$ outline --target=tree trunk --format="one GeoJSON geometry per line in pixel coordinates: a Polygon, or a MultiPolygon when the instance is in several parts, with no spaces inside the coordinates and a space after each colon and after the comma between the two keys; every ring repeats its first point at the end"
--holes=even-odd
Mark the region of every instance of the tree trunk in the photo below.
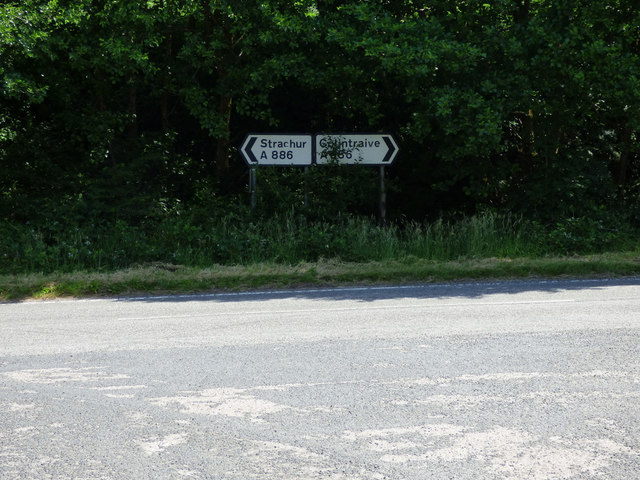
{"type": "Polygon", "coordinates": [[[513,16],[515,23],[525,23],[528,21],[530,13],[530,0],[515,0],[516,8],[514,11],[513,16]]]}
{"type": "Polygon", "coordinates": [[[534,115],[533,111],[530,109],[526,112],[516,112],[516,118],[519,119],[521,127],[520,135],[518,135],[517,156],[520,166],[525,174],[530,174],[534,168],[533,162],[536,155],[534,142],[535,138],[534,115]]]}
{"type": "Polygon", "coordinates": [[[128,137],[131,141],[136,138],[138,134],[137,107],[137,90],[134,77],[130,78],[129,92],[128,109],[128,113],[130,117],[126,128],[128,137]]]}
{"type": "Polygon", "coordinates": [[[219,114],[224,119],[225,127],[225,132],[224,137],[218,139],[216,150],[216,170],[218,181],[221,181],[224,177],[229,169],[229,157],[228,152],[229,148],[230,128],[230,123],[232,108],[232,97],[222,95],[219,101],[219,114]]]}
{"type": "Polygon", "coordinates": [[[625,126],[620,130],[621,150],[620,156],[615,175],[615,179],[618,187],[618,198],[623,199],[625,195],[626,191],[631,153],[632,135],[633,131],[629,126],[625,126]]]}
{"type": "Polygon", "coordinates": [[[161,98],[160,97],[161,124],[162,130],[165,134],[170,130],[169,113],[169,101],[170,79],[170,70],[168,66],[172,57],[173,37],[171,33],[169,33],[166,38],[165,43],[166,66],[163,76],[161,98]]]}

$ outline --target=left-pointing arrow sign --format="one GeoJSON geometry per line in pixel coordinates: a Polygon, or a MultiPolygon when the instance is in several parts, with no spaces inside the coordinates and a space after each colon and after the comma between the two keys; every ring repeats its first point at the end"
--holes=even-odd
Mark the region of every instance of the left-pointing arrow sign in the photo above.
{"type": "Polygon", "coordinates": [[[240,149],[243,156],[248,165],[283,166],[307,166],[312,164],[312,136],[308,134],[269,134],[253,133],[246,136],[240,149]]]}

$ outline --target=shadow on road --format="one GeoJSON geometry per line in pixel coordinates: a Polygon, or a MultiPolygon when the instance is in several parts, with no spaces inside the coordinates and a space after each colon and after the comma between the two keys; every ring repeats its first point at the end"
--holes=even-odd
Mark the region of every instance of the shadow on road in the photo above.
{"type": "Polygon", "coordinates": [[[308,288],[273,290],[261,290],[237,292],[219,292],[175,295],[122,297],[115,300],[129,302],[219,302],[264,301],[272,299],[295,299],[340,300],[370,302],[379,300],[455,298],[479,298],[494,294],[516,294],[528,292],[545,292],[552,293],[560,291],[595,290],[616,286],[640,286],[640,277],[629,278],[603,279],[564,279],[488,281],[406,285],[388,285],[308,288]]]}

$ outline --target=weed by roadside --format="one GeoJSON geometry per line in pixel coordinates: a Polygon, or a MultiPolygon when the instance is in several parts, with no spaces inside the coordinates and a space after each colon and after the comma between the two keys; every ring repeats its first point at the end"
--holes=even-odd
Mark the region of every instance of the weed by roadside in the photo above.
{"type": "Polygon", "coordinates": [[[211,289],[230,289],[327,283],[432,281],[459,278],[576,275],[634,275],[640,272],[635,237],[630,229],[616,229],[584,219],[568,221],[549,230],[515,216],[490,213],[449,221],[442,219],[429,223],[407,222],[382,227],[370,218],[339,216],[330,222],[321,220],[311,221],[292,212],[259,220],[250,216],[229,215],[215,221],[193,222],[189,218],[175,217],[140,225],[122,223],[67,226],[54,222],[46,226],[0,224],[0,298],[52,297],[68,295],[101,295],[148,291],[199,291],[211,289]]]}
{"type": "Polygon", "coordinates": [[[610,230],[588,229],[589,237],[579,242],[580,224],[576,222],[557,227],[548,234],[541,228],[518,217],[491,213],[468,217],[455,221],[438,220],[430,223],[407,222],[381,227],[374,219],[351,216],[338,216],[330,222],[325,220],[310,221],[292,212],[266,219],[232,215],[213,221],[194,222],[190,218],[177,216],[133,226],[123,222],[67,225],[55,222],[43,226],[0,224],[0,273],[13,273],[93,271],[106,272],[157,262],[204,268],[211,265],[246,265],[264,262],[294,264],[322,259],[337,259],[349,262],[366,262],[399,259],[409,256],[427,260],[444,261],[466,258],[509,257],[533,257],[553,253],[569,254],[600,253],[599,247],[616,250],[616,242],[622,244],[626,237],[622,234],[612,235],[610,230]]]}

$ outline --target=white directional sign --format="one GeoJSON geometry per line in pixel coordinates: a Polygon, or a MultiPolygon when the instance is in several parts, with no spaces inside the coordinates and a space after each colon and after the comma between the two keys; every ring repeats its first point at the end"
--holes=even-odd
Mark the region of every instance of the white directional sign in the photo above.
{"type": "Polygon", "coordinates": [[[241,147],[241,152],[245,160],[249,166],[257,165],[272,166],[307,166],[311,165],[313,144],[312,135],[306,134],[248,134],[245,139],[241,147]]]}
{"type": "Polygon", "coordinates": [[[315,162],[319,165],[337,161],[341,164],[386,165],[390,165],[396,157],[399,149],[393,137],[389,134],[371,133],[373,134],[328,134],[315,136],[315,162]]]}

